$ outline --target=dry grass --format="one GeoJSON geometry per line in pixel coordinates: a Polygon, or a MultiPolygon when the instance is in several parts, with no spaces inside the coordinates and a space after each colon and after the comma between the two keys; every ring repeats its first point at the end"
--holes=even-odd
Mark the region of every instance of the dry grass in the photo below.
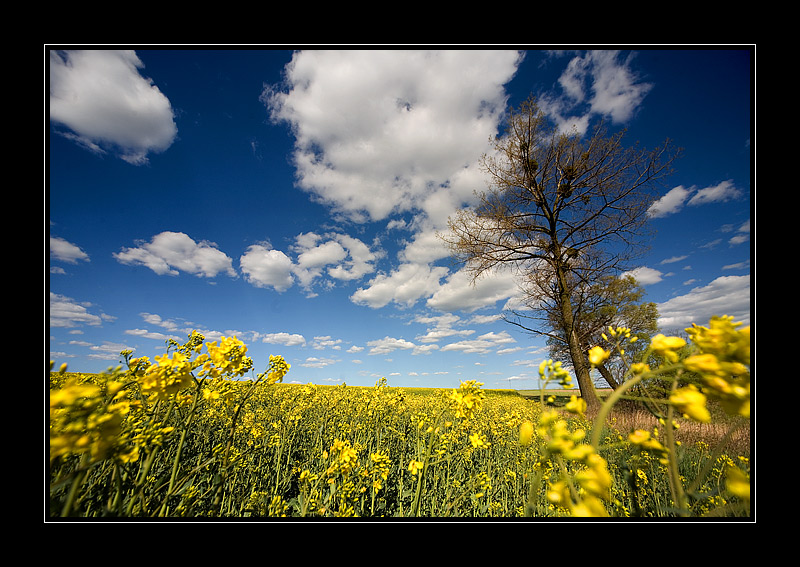
{"type": "MultiPolygon", "coordinates": [[[[728,441],[726,452],[749,457],[751,450],[751,437],[750,420],[739,418],[732,418],[716,408],[712,408],[713,419],[711,423],[705,424],[695,422],[681,418],[677,420],[679,427],[676,432],[676,440],[687,446],[703,441],[712,447],[716,447],[723,439],[733,425],[739,426],[728,441]]],[[[620,404],[612,410],[607,422],[621,432],[632,431],[636,429],[643,429],[651,431],[656,427],[661,428],[658,423],[658,419],[651,413],[639,406],[624,404],[620,404]]]]}
{"type": "MultiPolygon", "coordinates": [[[[687,446],[705,441],[710,447],[717,447],[734,424],[739,426],[727,442],[726,452],[749,457],[751,452],[751,438],[750,419],[729,417],[718,405],[709,399],[709,408],[712,414],[712,423],[703,424],[681,418],[677,420],[679,427],[676,433],[676,440],[687,446]]],[[[661,430],[657,418],[638,403],[629,401],[620,401],[614,407],[606,421],[621,433],[641,429],[652,431],[657,427],[661,430]]],[[[559,408],[565,404],[570,394],[580,394],[574,390],[547,390],[546,393],[556,398],[551,407],[559,408]]],[[[520,395],[538,402],[539,391],[520,391],[520,395]]],[[[602,398],[612,391],[609,389],[597,389],[602,398]]]]}

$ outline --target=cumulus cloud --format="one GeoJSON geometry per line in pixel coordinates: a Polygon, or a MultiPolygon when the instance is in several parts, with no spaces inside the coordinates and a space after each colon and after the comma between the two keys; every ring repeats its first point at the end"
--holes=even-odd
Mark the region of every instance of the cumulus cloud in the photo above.
{"type": "Polygon", "coordinates": [[[371,347],[369,353],[371,355],[383,355],[388,354],[397,350],[411,350],[417,347],[415,344],[402,338],[395,338],[387,336],[382,339],[373,340],[367,342],[367,346],[371,347]]]}
{"type": "Polygon", "coordinates": [[[341,339],[334,339],[328,335],[323,336],[315,336],[312,343],[312,347],[317,350],[322,350],[326,348],[331,348],[335,350],[340,350],[342,341],[341,339]]]}
{"type": "Polygon", "coordinates": [[[448,186],[450,179],[477,160],[487,148],[487,139],[496,133],[507,100],[503,87],[513,76],[520,60],[519,52],[497,50],[413,51],[399,50],[298,51],[285,69],[285,85],[267,87],[262,97],[274,121],[289,124],[296,139],[294,157],[300,187],[339,213],[358,221],[384,219],[394,212],[419,210],[432,193],[453,192],[448,186]]]}
{"type": "Polygon", "coordinates": [[[165,320],[160,315],[144,312],[140,314],[144,321],[150,324],[162,327],[169,330],[178,330],[178,324],[173,320],[165,320]]]}
{"type": "Polygon", "coordinates": [[[77,264],[79,260],[89,262],[89,256],[82,249],[62,238],[50,236],[49,241],[49,245],[50,257],[57,260],[73,264],[77,264]]]}
{"type": "Polygon", "coordinates": [[[735,187],[732,180],[726,180],[716,185],[697,190],[697,193],[688,201],[688,205],[693,206],[701,205],[710,203],[723,202],[740,198],[743,193],[735,187]]]}
{"type": "Polygon", "coordinates": [[[49,323],[50,327],[72,327],[82,325],[99,326],[106,318],[104,315],[91,313],[88,309],[93,305],[88,302],[78,302],[71,298],[56,293],[50,292],[49,297],[49,323]]]}
{"type": "Polygon", "coordinates": [[[305,346],[306,340],[302,334],[292,334],[284,332],[280,332],[278,333],[270,333],[263,336],[261,340],[265,343],[274,344],[280,344],[286,346],[305,346]]]}
{"type": "Polygon", "coordinates": [[[310,296],[316,295],[311,288],[320,281],[328,287],[335,285],[335,281],[349,281],[358,279],[375,270],[374,263],[383,254],[379,251],[373,251],[361,240],[342,233],[332,233],[320,234],[310,232],[298,234],[289,249],[291,256],[266,244],[251,245],[240,259],[240,263],[245,276],[246,281],[258,287],[271,287],[279,291],[285,291],[298,282],[310,296]]]}
{"type": "Polygon", "coordinates": [[[729,239],[729,245],[733,246],[741,244],[750,240],[750,221],[749,219],[744,223],[738,227],[735,235],[729,239]]]}
{"type": "Polygon", "coordinates": [[[357,280],[374,270],[374,262],[381,257],[381,253],[373,251],[362,241],[349,235],[338,233],[329,233],[322,235],[311,232],[301,234],[296,237],[296,242],[292,249],[297,255],[293,271],[303,287],[310,288],[314,281],[323,276],[323,271],[331,278],[341,281],[357,280]]]}
{"type": "Polygon", "coordinates": [[[750,274],[741,276],[723,276],[717,278],[707,285],[694,288],[688,293],[682,296],[672,298],[665,302],[657,305],[659,316],[658,323],[660,328],[664,330],[678,330],[690,327],[693,322],[699,325],[707,325],[712,315],[726,315],[733,316],[735,321],[740,321],[746,324],[750,324],[750,309],[751,301],[750,274]]]}
{"type": "Polygon", "coordinates": [[[448,272],[447,268],[431,266],[426,264],[405,263],[399,266],[396,270],[389,274],[381,274],[370,280],[367,287],[361,288],[351,295],[351,299],[354,303],[368,306],[372,308],[380,308],[392,302],[403,307],[410,307],[423,297],[429,296],[439,290],[440,281],[448,272]]]}
{"type": "Polygon", "coordinates": [[[622,277],[633,276],[640,285],[648,285],[657,283],[663,280],[664,275],[661,271],[647,267],[640,267],[624,273],[623,272],[622,277]]]}
{"type": "Polygon", "coordinates": [[[290,288],[294,283],[292,260],[282,252],[278,250],[271,249],[264,245],[256,244],[248,247],[245,253],[240,258],[240,266],[246,281],[254,286],[262,288],[271,287],[277,291],[282,292],[290,288]]]}
{"type": "Polygon", "coordinates": [[[173,143],[177,133],[173,110],[169,101],[151,79],[142,76],[139,71],[145,66],[135,52],[130,50],[83,50],[60,51],[52,50],[49,54],[49,104],[51,121],[68,129],[64,135],[91,150],[100,153],[113,151],[130,164],[143,164],[148,162],[148,153],[163,152],[173,143]]]}
{"type": "Polygon", "coordinates": [[[423,343],[433,343],[445,338],[455,336],[469,336],[476,332],[471,329],[456,329],[452,327],[462,322],[460,317],[451,313],[444,313],[444,314],[432,316],[419,316],[415,318],[415,322],[421,323],[429,325],[426,334],[417,336],[416,339],[423,343]]]}
{"type": "Polygon", "coordinates": [[[470,353],[485,354],[491,352],[499,346],[517,342],[505,331],[497,333],[493,332],[487,333],[471,340],[464,340],[449,344],[441,348],[441,351],[461,351],[465,353],[470,353]]]}
{"type": "Polygon", "coordinates": [[[518,296],[520,292],[517,282],[512,272],[508,269],[496,269],[486,273],[473,282],[470,275],[464,270],[459,270],[448,277],[446,282],[427,300],[428,307],[447,312],[462,310],[466,312],[471,312],[482,308],[495,306],[498,301],[507,301],[518,296]]]}
{"type": "Polygon", "coordinates": [[[735,187],[732,180],[727,180],[715,185],[699,189],[695,187],[686,188],[682,186],[678,186],[672,189],[649,207],[647,213],[650,218],[661,218],[681,211],[684,206],[698,206],[711,203],[723,202],[741,198],[743,194],[741,190],[735,187]]]}
{"type": "Polygon", "coordinates": [[[609,118],[615,123],[624,123],[631,119],[652,87],[652,84],[642,82],[632,67],[633,53],[624,58],[619,51],[609,50],[587,51],[573,57],[558,80],[562,91],[561,95],[544,95],[539,99],[540,108],[550,116],[563,132],[574,130],[581,134],[587,132],[592,116],[601,116],[609,118]]]}
{"type": "Polygon", "coordinates": [[[664,217],[677,212],[682,209],[688,196],[692,191],[681,186],[676,186],[650,206],[647,212],[648,216],[652,218],[657,218],[664,217]]]}
{"type": "Polygon", "coordinates": [[[231,259],[217,248],[216,244],[206,241],[196,242],[185,233],[165,231],[154,236],[150,242],[140,242],[137,247],[125,248],[113,255],[120,263],[131,265],[142,265],[161,275],[178,275],[181,271],[202,277],[211,278],[221,273],[225,273],[230,276],[236,276],[231,259]]]}
{"type": "Polygon", "coordinates": [[[314,368],[324,368],[340,361],[336,359],[330,358],[309,357],[303,362],[299,363],[299,366],[303,367],[314,368]]]}

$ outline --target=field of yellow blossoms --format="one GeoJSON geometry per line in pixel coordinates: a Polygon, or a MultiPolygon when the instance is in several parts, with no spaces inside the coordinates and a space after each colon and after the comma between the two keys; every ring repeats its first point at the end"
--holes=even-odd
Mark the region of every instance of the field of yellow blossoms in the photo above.
{"type": "MultiPolygon", "coordinates": [[[[171,341],[165,354],[152,361],[123,353],[127,366],[96,375],[68,373],[65,366],[49,373],[48,518],[236,518],[433,517],[437,518],[592,517],[751,517],[749,455],[729,454],[724,445],[680,444],[674,436],[681,422],[710,422],[710,403],[750,423],[750,331],[726,317],[713,318],[708,326],[687,328],[689,340],[658,335],[652,341],[643,362],[631,363],[623,386],[609,396],[596,416],[588,416],[579,396],[557,409],[543,398],[531,401],[510,390],[485,390],[475,381],[464,381],[457,390],[392,388],[382,378],[373,388],[282,384],[290,366],[281,356],[271,356],[265,371],[256,374],[246,346],[234,336],[210,343],[194,332],[183,345],[171,341]],[[620,431],[609,418],[613,405],[642,392],[639,387],[656,376],[673,382],[665,398],[648,403],[658,418],[658,428],[620,431]],[[677,379],[686,372],[697,378],[692,384],[677,379]]],[[[631,339],[629,329],[608,329],[606,344],[592,348],[589,359],[596,365],[631,339]]],[[[545,360],[539,368],[540,376],[550,386],[570,387],[570,375],[556,362],[545,360]]]]}

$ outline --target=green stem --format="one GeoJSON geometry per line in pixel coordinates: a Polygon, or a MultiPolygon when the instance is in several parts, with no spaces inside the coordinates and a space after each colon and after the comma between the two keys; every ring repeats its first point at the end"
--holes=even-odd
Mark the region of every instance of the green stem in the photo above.
{"type": "MultiPolygon", "coordinates": [[[[668,476],[672,495],[678,509],[679,515],[684,516],[688,515],[685,496],[679,473],[673,427],[674,409],[671,403],[667,409],[667,414],[665,426],[665,431],[668,453],[668,476]]],[[[672,388],[673,392],[677,386],[677,379],[673,383],[672,388]]]]}
{"type": "Polygon", "coordinates": [[[413,506],[413,517],[418,517],[420,504],[421,504],[421,491],[424,477],[429,465],[434,443],[431,436],[435,435],[445,411],[443,409],[434,421],[433,429],[428,439],[428,446],[426,452],[423,468],[419,472],[419,476],[413,506]]]}
{"type": "Polygon", "coordinates": [[[212,506],[212,510],[216,509],[220,513],[222,509],[222,495],[224,486],[226,481],[229,458],[235,432],[236,423],[240,413],[246,401],[254,391],[256,386],[264,375],[260,375],[252,384],[241,400],[236,409],[233,417],[230,430],[223,457],[223,465],[220,474],[220,482],[216,489],[216,492],[212,506]]]}
{"type": "Polygon", "coordinates": [[[202,381],[197,381],[197,389],[194,398],[193,403],[188,416],[184,424],[176,454],[174,458],[168,489],[161,506],[158,516],[163,517],[167,511],[167,503],[173,492],[178,471],[183,448],[190,425],[194,418],[198,402],[201,395],[202,381]]]}
{"type": "Polygon", "coordinates": [[[81,459],[78,473],[73,480],[68,495],[61,512],[61,517],[66,517],[70,516],[79,490],[82,486],[88,474],[88,468],[80,469],[87,466],[88,459],[85,453],[81,459]]]}

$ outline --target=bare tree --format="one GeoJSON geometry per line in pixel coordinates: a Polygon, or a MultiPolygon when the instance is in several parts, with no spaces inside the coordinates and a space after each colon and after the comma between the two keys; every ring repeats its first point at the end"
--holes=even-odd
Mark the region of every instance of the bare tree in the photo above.
{"type": "Polygon", "coordinates": [[[576,134],[562,134],[547,119],[531,97],[510,113],[505,134],[495,141],[495,153],[484,156],[482,164],[489,179],[489,189],[478,194],[480,201],[476,207],[461,210],[449,219],[449,232],[440,235],[449,245],[453,256],[464,264],[474,279],[501,265],[511,264],[523,274],[537,301],[552,302],[553,321],[559,325],[557,335],[564,337],[582,397],[591,411],[600,405],[590,377],[590,366],[576,327],[576,314],[581,307],[572,303],[583,296],[575,290],[625,270],[627,261],[641,251],[647,209],[655,198],[650,192],[658,180],[666,176],[676,154],[669,141],[653,151],[623,146],[624,131],[609,136],[602,124],[586,139],[576,134]]]}

